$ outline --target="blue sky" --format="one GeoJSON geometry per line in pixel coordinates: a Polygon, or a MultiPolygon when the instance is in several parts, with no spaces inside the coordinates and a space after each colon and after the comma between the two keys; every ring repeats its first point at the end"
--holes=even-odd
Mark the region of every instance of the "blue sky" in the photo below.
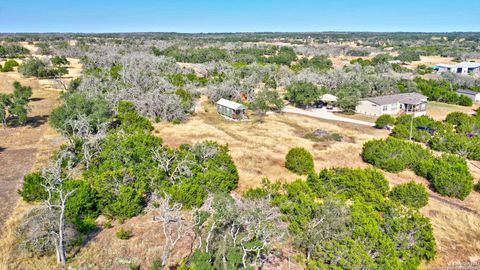
{"type": "Polygon", "coordinates": [[[440,32],[463,31],[480,31],[480,0],[461,1],[431,0],[316,0],[299,0],[293,1],[271,0],[159,0],[155,1],[139,0],[135,1],[115,0],[72,0],[68,1],[42,0],[0,0],[0,32],[141,32],[145,31],[166,32],[243,32],[276,31],[285,32],[308,31],[417,31],[440,32]]]}

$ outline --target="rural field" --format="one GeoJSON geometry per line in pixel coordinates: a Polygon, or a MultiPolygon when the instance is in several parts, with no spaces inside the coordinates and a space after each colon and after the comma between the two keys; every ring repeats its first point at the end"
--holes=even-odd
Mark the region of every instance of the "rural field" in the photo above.
{"type": "Polygon", "coordinates": [[[476,269],[480,262],[480,39],[479,33],[368,33],[359,32],[267,33],[182,34],[178,33],[90,33],[0,34],[0,226],[0,269],[309,269],[476,269]]]}

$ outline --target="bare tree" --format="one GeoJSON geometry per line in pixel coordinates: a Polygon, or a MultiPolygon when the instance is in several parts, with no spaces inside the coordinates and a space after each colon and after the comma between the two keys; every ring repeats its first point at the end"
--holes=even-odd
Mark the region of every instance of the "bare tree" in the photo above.
{"type": "Polygon", "coordinates": [[[82,144],[82,148],[83,158],[82,160],[88,170],[92,158],[101,151],[100,143],[103,138],[107,135],[108,129],[110,122],[101,123],[97,126],[97,130],[95,130],[86,115],[79,115],[77,119],[71,119],[67,121],[66,125],[69,126],[69,130],[71,130],[71,134],[68,133],[64,134],[72,145],[75,139],[80,139],[82,144]]]}
{"type": "Polygon", "coordinates": [[[201,209],[210,213],[209,226],[205,226],[205,252],[218,252],[221,259],[222,267],[227,268],[226,247],[232,247],[238,249],[243,253],[242,258],[243,267],[251,266],[256,267],[262,256],[270,248],[273,242],[279,241],[283,240],[286,233],[287,224],[282,220],[280,210],[276,207],[272,206],[269,199],[250,200],[242,198],[234,194],[233,197],[229,195],[221,195],[207,201],[201,209]]]}
{"type": "Polygon", "coordinates": [[[190,166],[195,164],[195,162],[192,158],[190,153],[184,155],[179,151],[175,149],[171,150],[161,147],[157,147],[153,152],[153,159],[158,162],[158,166],[161,170],[165,172],[166,177],[173,183],[181,177],[188,177],[192,176],[193,172],[191,171],[190,166]]]}
{"type": "Polygon", "coordinates": [[[165,238],[162,256],[162,268],[165,268],[172,253],[178,242],[186,236],[192,229],[195,225],[192,222],[185,218],[182,212],[182,204],[178,203],[171,203],[170,198],[166,193],[162,196],[154,195],[151,200],[148,210],[155,213],[153,220],[157,222],[162,222],[163,234],[165,238]]]}
{"type": "MultiPolygon", "coordinates": [[[[48,232],[53,238],[55,248],[57,257],[57,262],[62,265],[66,265],[66,252],[67,254],[65,234],[66,236],[66,223],[65,212],[67,200],[75,191],[75,189],[68,190],[65,185],[65,181],[68,179],[66,176],[62,166],[65,161],[68,162],[71,157],[70,153],[66,151],[60,151],[58,158],[42,171],[42,175],[45,180],[45,184],[43,186],[47,192],[48,196],[44,203],[44,207],[48,210],[46,213],[51,214],[57,221],[56,227],[52,226],[48,228],[48,232]]],[[[67,164],[67,170],[71,169],[70,164],[67,164]]]]}
{"type": "Polygon", "coordinates": [[[204,162],[213,157],[217,155],[219,151],[218,146],[207,141],[204,142],[193,144],[192,151],[196,157],[200,162],[204,162]]]}

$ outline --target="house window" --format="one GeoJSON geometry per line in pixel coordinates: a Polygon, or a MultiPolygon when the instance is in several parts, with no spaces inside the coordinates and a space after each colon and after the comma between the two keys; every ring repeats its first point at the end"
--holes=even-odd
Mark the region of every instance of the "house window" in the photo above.
{"type": "Polygon", "coordinates": [[[403,104],[399,104],[399,108],[402,109],[403,109],[403,104]]]}
{"type": "Polygon", "coordinates": [[[388,109],[388,105],[384,105],[383,107],[383,111],[387,111],[388,109]]]}

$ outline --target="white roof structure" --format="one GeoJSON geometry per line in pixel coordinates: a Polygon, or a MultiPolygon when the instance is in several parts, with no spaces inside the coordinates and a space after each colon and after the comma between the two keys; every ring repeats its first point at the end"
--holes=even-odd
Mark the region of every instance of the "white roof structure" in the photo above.
{"type": "Polygon", "coordinates": [[[454,68],[480,68],[480,63],[472,62],[460,62],[462,63],[454,64],[438,64],[435,66],[439,67],[454,68]]]}
{"type": "Polygon", "coordinates": [[[216,104],[230,108],[234,110],[241,109],[245,109],[245,106],[241,104],[225,99],[222,98],[216,102],[216,104]]]}
{"type": "Polygon", "coordinates": [[[337,102],[338,98],[336,96],[329,94],[323,94],[325,95],[321,96],[320,100],[324,102],[337,102]]]}
{"type": "Polygon", "coordinates": [[[480,63],[472,62],[464,62],[460,63],[456,65],[457,67],[470,68],[480,68],[480,63]]]}

